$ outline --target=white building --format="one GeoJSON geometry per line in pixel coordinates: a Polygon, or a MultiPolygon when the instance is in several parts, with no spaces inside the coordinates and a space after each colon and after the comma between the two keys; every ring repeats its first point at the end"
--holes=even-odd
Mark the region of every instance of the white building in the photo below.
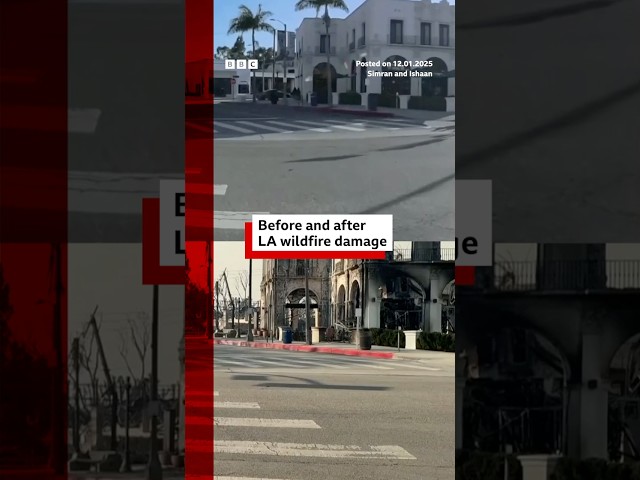
{"type": "Polygon", "coordinates": [[[360,94],[365,106],[369,93],[395,95],[402,108],[407,108],[409,97],[445,97],[451,105],[455,94],[454,74],[455,68],[455,8],[445,0],[435,4],[430,0],[367,0],[344,19],[331,19],[328,40],[323,18],[305,18],[297,31],[297,42],[298,54],[296,70],[296,85],[301,91],[303,99],[311,92],[316,92],[320,103],[327,103],[327,53],[330,53],[333,104],[339,104],[339,93],[354,91],[360,94]],[[409,73],[406,77],[368,75],[367,71],[384,72],[393,70],[408,70],[430,72],[432,76],[413,76],[409,73]],[[393,66],[395,62],[423,62],[423,67],[418,65],[408,68],[393,66]],[[381,62],[379,67],[356,66],[358,62],[381,62]],[[383,67],[382,62],[389,62],[392,67],[383,67]],[[424,67],[424,62],[431,62],[432,66],[424,67]]]}
{"type": "Polygon", "coordinates": [[[193,97],[210,98],[214,96],[218,98],[222,97],[230,99],[241,99],[251,95],[251,71],[247,69],[226,69],[224,60],[213,60],[213,69],[211,68],[212,60],[203,59],[198,61],[188,62],[185,69],[185,92],[187,96],[193,97]]]}

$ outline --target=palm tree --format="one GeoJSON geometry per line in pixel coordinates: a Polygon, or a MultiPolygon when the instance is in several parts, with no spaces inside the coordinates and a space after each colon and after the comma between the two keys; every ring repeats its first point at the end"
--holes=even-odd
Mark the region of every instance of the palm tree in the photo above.
{"type": "MultiPolygon", "coordinates": [[[[231,21],[230,27],[228,33],[241,33],[251,31],[252,39],[252,51],[256,51],[255,31],[262,31],[273,32],[273,27],[265,21],[266,18],[270,18],[273,14],[271,12],[263,10],[260,4],[255,15],[248,6],[241,5],[239,15],[231,21]]],[[[252,72],[252,90],[253,102],[256,102],[255,81],[255,69],[252,72]]]]}
{"type": "Polygon", "coordinates": [[[332,88],[331,67],[330,58],[331,52],[329,31],[330,23],[330,19],[328,11],[329,8],[336,8],[348,12],[349,10],[344,0],[300,0],[296,3],[295,10],[298,11],[311,8],[316,9],[316,16],[319,14],[320,10],[324,8],[323,20],[325,25],[327,44],[326,43],[327,65],[327,103],[330,107],[332,103],[332,88]]]}

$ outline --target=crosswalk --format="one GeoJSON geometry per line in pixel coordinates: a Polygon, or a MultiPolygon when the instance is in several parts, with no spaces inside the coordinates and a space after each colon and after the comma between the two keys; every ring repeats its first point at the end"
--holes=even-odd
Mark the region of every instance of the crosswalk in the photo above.
{"type": "MultiPolygon", "coordinates": [[[[399,118],[362,119],[358,118],[351,120],[329,119],[320,119],[314,121],[295,119],[285,121],[281,119],[271,118],[259,119],[251,120],[245,119],[239,120],[231,119],[219,120],[213,119],[213,128],[214,138],[272,134],[284,134],[284,135],[301,133],[318,134],[326,134],[343,132],[354,132],[361,133],[369,131],[390,132],[397,132],[401,130],[411,130],[417,133],[444,132],[436,129],[438,125],[427,124],[399,118]]],[[[188,125],[195,130],[200,129],[204,132],[208,128],[192,124],[188,125]]]]}
{"type": "Polygon", "coordinates": [[[300,354],[277,358],[262,358],[255,356],[244,358],[240,355],[234,355],[214,356],[214,369],[223,369],[240,370],[245,369],[256,370],[278,370],[305,369],[338,370],[346,372],[352,371],[375,372],[382,374],[386,372],[413,372],[417,374],[421,372],[443,372],[442,368],[431,366],[418,362],[383,360],[347,357],[343,358],[337,355],[321,355],[313,354],[312,358],[301,358],[300,354]]]}
{"type": "MultiPolygon", "coordinates": [[[[263,440],[267,432],[275,429],[287,431],[309,431],[303,438],[311,440],[310,432],[323,430],[322,421],[308,418],[299,419],[287,418],[271,418],[268,414],[248,416],[239,415],[248,403],[236,401],[232,398],[227,398],[224,392],[216,392],[213,411],[210,415],[206,410],[198,416],[187,416],[186,426],[196,426],[213,425],[217,432],[211,453],[211,441],[194,439],[189,441],[188,449],[195,454],[214,454],[214,462],[220,454],[226,454],[257,457],[297,458],[310,460],[314,459],[327,461],[343,459],[364,461],[373,460],[383,460],[397,462],[417,460],[415,456],[399,445],[362,445],[307,443],[298,443],[263,440]],[[247,432],[250,432],[251,441],[247,439],[247,432]]],[[[214,476],[218,480],[284,480],[286,479],[265,478],[259,479],[252,476],[238,476],[242,473],[234,471],[234,476],[214,476]]],[[[263,411],[258,403],[250,402],[256,407],[251,410],[263,411]]],[[[198,407],[197,402],[188,401],[189,406],[198,407]]]]}

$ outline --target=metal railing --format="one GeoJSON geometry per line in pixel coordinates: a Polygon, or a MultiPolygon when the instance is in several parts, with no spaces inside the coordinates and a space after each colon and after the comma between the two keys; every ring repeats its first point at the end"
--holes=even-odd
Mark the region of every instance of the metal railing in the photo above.
{"type": "Polygon", "coordinates": [[[391,45],[419,45],[419,37],[415,35],[393,35],[389,34],[387,37],[387,43],[391,45]]]}
{"type": "Polygon", "coordinates": [[[455,262],[455,248],[425,247],[427,248],[399,249],[395,249],[393,253],[393,261],[400,262],[455,262]]]}
{"type": "Polygon", "coordinates": [[[618,290],[627,289],[640,289],[640,260],[619,260],[597,261],[564,261],[546,262],[542,265],[532,261],[514,262],[495,262],[493,270],[493,281],[491,287],[501,291],[569,291],[614,289],[618,290]]]}

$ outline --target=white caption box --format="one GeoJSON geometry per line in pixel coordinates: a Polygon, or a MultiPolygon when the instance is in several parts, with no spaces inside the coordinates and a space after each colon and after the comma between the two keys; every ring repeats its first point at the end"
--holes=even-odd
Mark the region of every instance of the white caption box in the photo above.
{"type": "Polygon", "coordinates": [[[238,59],[236,62],[236,68],[239,69],[247,69],[247,60],[242,59],[238,59]]]}
{"type": "Polygon", "coordinates": [[[225,60],[225,69],[235,69],[236,67],[236,61],[234,60],[225,60]]]}
{"type": "Polygon", "coordinates": [[[252,215],[252,250],[257,251],[388,251],[393,251],[393,215],[252,215]]]}
{"type": "Polygon", "coordinates": [[[248,68],[251,70],[257,70],[258,68],[258,60],[256,59],[250,59],[252,60],[248,60],[248,68]]]}

